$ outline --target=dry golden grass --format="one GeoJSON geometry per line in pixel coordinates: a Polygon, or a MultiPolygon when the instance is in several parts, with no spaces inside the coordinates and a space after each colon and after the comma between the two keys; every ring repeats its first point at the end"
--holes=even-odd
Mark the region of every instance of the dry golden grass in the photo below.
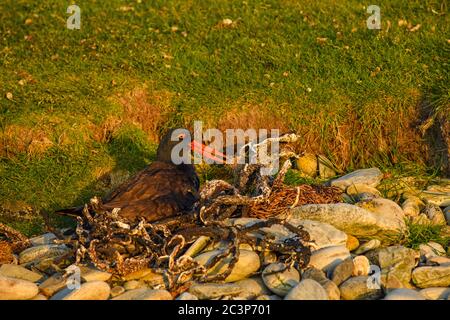
{"type": "Polygon", "coordinates": [[[267,104],[259,105],[248,103],[241,105],[232,107],[222,114],[217,124],[217,129],[224,131],[227,129],[237,129],[239,128],[245,130],[250,128],[257,129],[272,129],[276,128],[280,130],[280,132],[285,132],[289,130],[287,120],[282,119],[280,115],[273,110],[269,108],[267,104]]]}
{"type": "Polygon", "coordinates": [[[3,131],[0,132],[0,157],[5,157],[7,158],[21,153],[25,153],[31,157],[43,155],[53,144],[53,143],[48,137],[45,131],[41,128],[14,124],[5,127],[3,131]]]}
{"type": "Polygon", "coordinates": [[[117,121],[124,122],[128,122],[133,124],[145,131],[151,141],[158,142],[159,130],[164,123],[168,120],[170,113],[174,110],[171,104],[172,98],[172,93],[165,91],[157,91],[151,90],[145,85],[119,95],[118,94],[117,100],[123,107],[123,113],[109,126],[117,127],[117,121]]]}

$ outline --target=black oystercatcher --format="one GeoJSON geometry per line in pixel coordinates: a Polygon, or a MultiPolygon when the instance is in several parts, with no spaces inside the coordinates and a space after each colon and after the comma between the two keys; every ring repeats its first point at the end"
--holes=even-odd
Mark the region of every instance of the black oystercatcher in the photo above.
{"type": "MultiPolygon", "coordinates": [[[[131,221],[135,221],[142,217],[151,222],[192,211],[195,203],[199,200],[199,180],[194,167],[190,162],[190,151],[182,163],[172,160],[172,151],[174,147],[180,144],[181,140],[186,143],[189,149],[199,153],[206,157],[219,163],[223,162],[225,155],[196,141],[191,142],[190,133],[185,129],[172,129],[162,137],[157,150],[157,157],[155,161],[120,186],[99,205],[101,210],[111,210],[115,208],[120,208],[119,215],[131,221]]],[[[80,215],[83,207],[59,210],[57,213],[67,215],[80,215]]]]}

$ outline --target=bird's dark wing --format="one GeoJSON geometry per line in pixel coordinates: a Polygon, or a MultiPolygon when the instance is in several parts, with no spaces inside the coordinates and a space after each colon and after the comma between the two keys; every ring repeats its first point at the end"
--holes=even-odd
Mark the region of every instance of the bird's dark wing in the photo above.
{"type": "Polygon", "coordinates": [[[171,216],[184,211],[190,211],[195,203],[199,199],[198,190],[198,178],[194,171],[190,172],[186,172],[171,164],[159,162],[155,162],[147,168],[142,171],[134,178],[120,186],[109,198],[103,205],[106,209],[121,208],[120,215],[130,219],[141,216],[150,221],[171,216]]]}

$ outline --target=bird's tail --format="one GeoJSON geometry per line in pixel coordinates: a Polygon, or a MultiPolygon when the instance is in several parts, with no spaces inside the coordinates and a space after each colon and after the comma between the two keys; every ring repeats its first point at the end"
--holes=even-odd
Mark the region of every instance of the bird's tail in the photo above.
{"type": "Polygon", "coordinates": [[[83,211],[85,208],[90,211],[92,208],[95,212],[95,209],[101,209],[103,208],[103,204],[102,199],[101,199],[97,197],[92,197],[94,198],[91,198],[88,204],[83,205],[75,207],[68,208],[55,211],[55,213],[60,215],[67,216],[75,217],[80,216],[84,216],[83,211]]]}
{"type": "Polygon", "coordinates": [[[67,208],[55,211],[55,213],[64,216],[69,216],[73,217],[82,216],[82,214],[84,206],[79,206],[77,207],[67,208]]]}

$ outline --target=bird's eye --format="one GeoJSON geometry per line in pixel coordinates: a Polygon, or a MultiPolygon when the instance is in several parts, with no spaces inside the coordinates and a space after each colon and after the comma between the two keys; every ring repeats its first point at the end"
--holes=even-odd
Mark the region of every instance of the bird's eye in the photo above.
{"type": "Polygon", "coordinates": [[[183,133],[178,135],[178,139],[180,140],[185,138],[185,134],[183,133]]]}

